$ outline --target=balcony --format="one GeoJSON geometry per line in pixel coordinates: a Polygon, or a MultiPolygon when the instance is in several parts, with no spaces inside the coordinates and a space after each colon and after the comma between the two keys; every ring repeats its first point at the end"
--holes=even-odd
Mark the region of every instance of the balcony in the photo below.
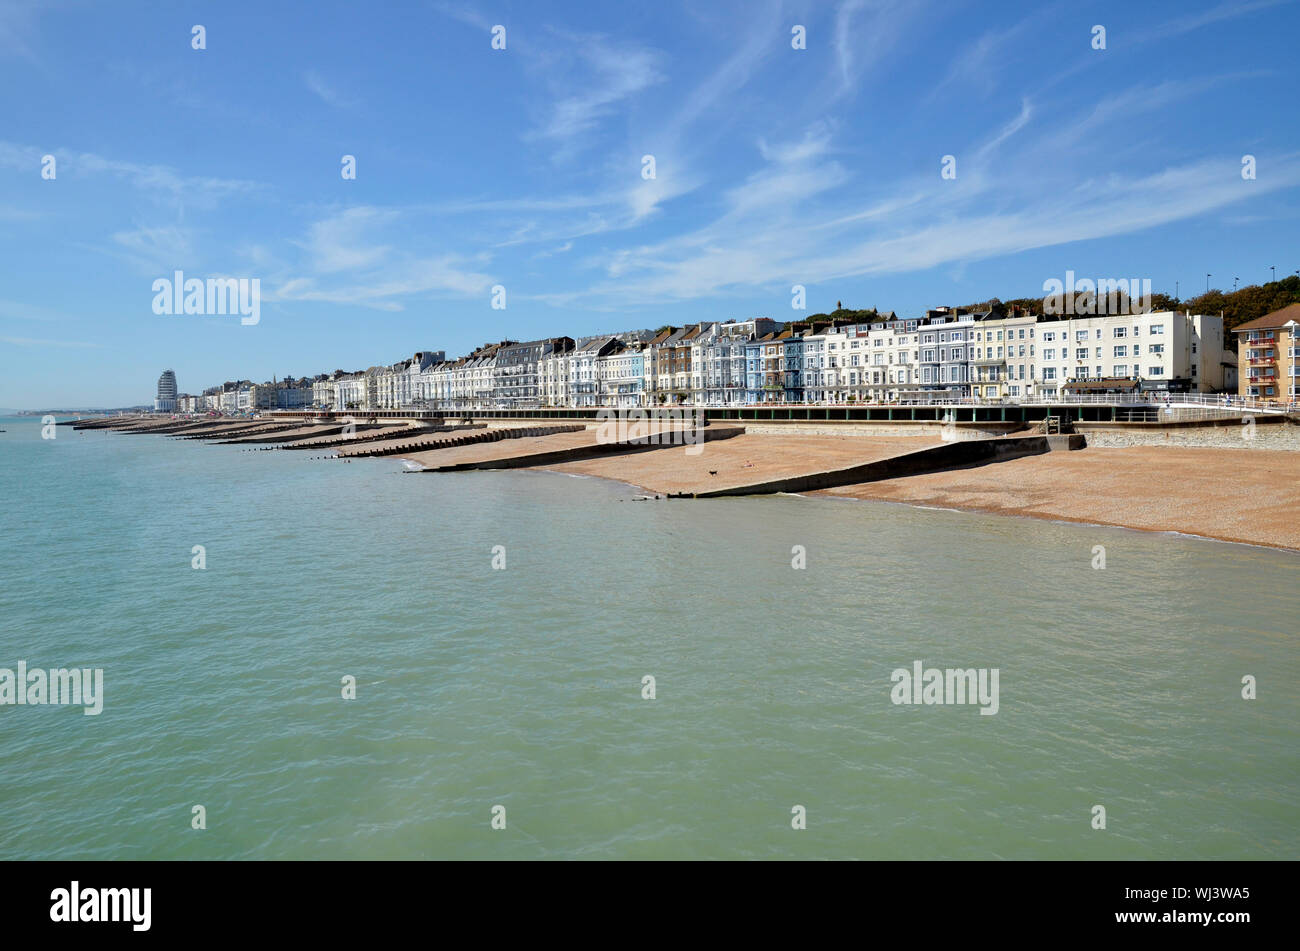
{"type": "Polygon", "coordinates": [[[1276,336],[1271,333],[1250,338],[1246,341],[1248,346],[1270,346],[1276,344],[1276,336]]]}
{"type": "Polygon", "coordinates": [[[1278,358],[1274,355],[1250,358],[1247,363],[1251,366],[1257,366],[1276,363],[1278,358]]]}

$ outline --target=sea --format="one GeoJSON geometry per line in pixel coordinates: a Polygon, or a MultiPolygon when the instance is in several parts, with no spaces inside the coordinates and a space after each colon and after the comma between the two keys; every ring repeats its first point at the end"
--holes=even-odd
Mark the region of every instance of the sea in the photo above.
{"type": "MultiPolygon", "coordinates": [[[[417,473],[395,457],[340,462],[309,451],[271,451],[62,427],[43,439],[40,419],[0,419],[0,669],[102,669],[101,712],[70,704],[0,704],[0,859],[1300,859],[1300,554],[1188,537],[860,501],[782,496],[709,500],[636,500],[643,492],[619,483],[546,472],[417,473]],[[997,672],[997,702],[906,702],[901,675],[919,670],[997,672]]],[[[962,700],[944,681],[930,699],[962,700]]]]}

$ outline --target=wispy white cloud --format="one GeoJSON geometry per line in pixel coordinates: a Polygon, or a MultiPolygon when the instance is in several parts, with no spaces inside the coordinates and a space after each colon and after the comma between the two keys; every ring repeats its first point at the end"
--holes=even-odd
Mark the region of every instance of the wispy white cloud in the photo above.
{"type": "Polygon", "coordinates": [[[1124,118],[1144,113],[1160,111],[1177,102],[1200,94],[1220,85],[1233,81],[1256,78],[1268,74],[1259,71],[1171,80],[1150,84],[1139,84],[1105,97],[1096,104],[1091,112],[1073,125],[1074,134],[1079,135],[1124,118]]]}
{"type": "Polygon", "coordinates": [[[659,69],[660,54],[648,49],[625,45],[611,45],[603,37],[575,37],[574,50],[590,69],[591,74],[583,79],[583,89],[564,96],[555,104],[551,117],[540,133],[544,136],[557,139],[569,139],[592,128],[598,120],[609,115],[614,105],[664,79],[659,69]]]}
{"type": "Polygon", "coordinates": [[[486,33],[497,23],[470,5],[464,2],[453,3],[442,0],[438,0],[431,5],[435,10],[444,15],[465,24],[482,30],[486,33]]]}
{"type": "Polygon", "coordinates": [[[853,92],[862,76],[901,48],[900,40],[904,32],[924,17],[927,12],[925,0],[841,0],[835,12],[832,40],[835,56],[835,66],[840,94],[853,92]]]}
{"type": "Polygon", "coordinates": [[[1143,37],[1148,40],[1178,35],[1220,22],[1241,17],[1293,1],[1294,0],[1228,0],[1209,9],[1193,12],[1166,22],[1143,37]]]}
{"type": "Polygon", "coordinates": [[[960,95],[975,89],[986,96],[1001,82],[1015,75],[1014,69],[1008,69],[1008,60],[1027,34],[1040,32],[1044,25],[1059,16],[1061,4],[1044,5],[1014,24],[987,31],[973,41],[954,51],[946,73],[926,100],[932,101],[941,95],[960,95]]]}
{"type": "Polygon", "coordinates": [[[403,311],[411,298],[483,296],[484,301],[493,281],[482,269],[490,259],[486,253],[454,253],[411,250],[421,238],[418,224],[405,209],[355,206],[309,224],[305,237],[289,244],[300,251],[300,260],[289,262],[278,261],[263,248],[249,249],[268,275],[263,287],[265,301],[298,301],[355,305],[385,311],[403,311]]]}
{"type": "Polygon", "coordinates": [[[999,130],[996,135],[976,151],[975,155],[976,161],[982,161],[992,154],[1006,141],[1025,127],[1031,121],[1033,110],[1028,99],[1023,99],[1020,113],[999,130]]]}
{"type": "Polygon", "coordinates": [[[358,101],[355,97],[342,92],[334,85],[330,83],[318,72],[314,70],[307,70],[303,75],[303,81],[307,88],[328,105],[338,108],[350,108],[356,105],[358,101]]]}
{"type": "Polygon", "coordinates": [[[184,267],[187,261],[194,261],[194,241],[191,229],[176,225],[142,225],[134,228],[115,232],[110,235],[110,244],[106,251],[133,264],[138,271],[149,273],[167,272],[176,267],[184,267]]]}
{"type": "Polygon", "coordinates": [[[38,175],[42,165],[43,156],[49,154],[55,156],[58,179],[101,176],[119,179],[151,197],[177,206],[212,207],[219,201],[236,195],[256,193],[265,187],[253,181],[209,176],[186,175],[172,167],[154,163],[142,163],[110,158],[92,152],[78,152],[62,148],[44,149],[0,140],[0,166],[38,175]]]}
{"type": "Polygon", "coordinates": [[[34,49],[32,38],[35,32],[37,16],[45,9],[49,9],[49,4],[22,0],[4,0],[0,5],[0,57],[14,57],[34,64],[40,61],[34,49]]]}
{"type": "Polygon", "coordinates": [[[355,305],[383,311],[403,311],[412,297],[464,297],[481,296],[486,308],[492,279],[486,274],[474,269],[479,259],[460,255],[448,254],[408,260],[380,269],[349,282],[328,284],[315,277],[293,277],[272,286],[264,295],[266,301],[300,301],[355,305]]]}
{"type": "Polygon", "coordinates": [[[381,263],[393,251],[390,245],[373,243],[372,235],[376,230],[397,221],[398,211],[358,205],[333,216],[316,222],[310,226],[306,241],[294,242],[309,253],[309,266],[315,271],[323,273],[369,269],[381,263]]]}
{"type": "MultiPolygon", "coordinates": [[[[1015,165],[973,192],[957,198],[944,189],[922,186],[909,198],[843,215],[831,222],[805,200],[797,202],[778,228],[755,228],[750,215],[727,212],[699,229],[653,244],[616,253],[608,260],[605,279],[579,291],[552,295],[550,303],[604,308],[658,305],[778,286],[784,281],[811,284],[874,275],[903,273],[1094,239],[1116,237],[1232,207],[1258,195],[1300,186],[1300,155],[1270,157],[1270,181],[1253,182],[1245,189],[1235,169],[1218,160],[1200,161],[1142,175],[1085,180],[1068,189],[1053,181],[1033,190],[1026,189],[1015,165]],[[1016,197],[1011,211],[990,210],[989,194],[1016,197]]],[[[754,208],[775,215],[783,199],[774,193],[772,203],[754,208]]],[[[818,197],[811,188],[802,198],[818,197]]]]}

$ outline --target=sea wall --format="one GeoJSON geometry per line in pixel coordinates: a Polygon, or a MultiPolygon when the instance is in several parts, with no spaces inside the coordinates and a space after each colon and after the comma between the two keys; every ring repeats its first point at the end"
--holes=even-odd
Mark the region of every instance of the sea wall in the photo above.
{"type": "Polygon", "coordinates": [[[1097,429],[1086,429],[1088,445],[1092,447],[1113,448],[1125,448],[1139,446],[1159,446],[1189,448],[1237,449],[1300,451],[1300,426],[1288,423],[1255,424],[1236,422],[1230,426],[1140,430],[1136,429],[1119,430],[1097,429]]]}

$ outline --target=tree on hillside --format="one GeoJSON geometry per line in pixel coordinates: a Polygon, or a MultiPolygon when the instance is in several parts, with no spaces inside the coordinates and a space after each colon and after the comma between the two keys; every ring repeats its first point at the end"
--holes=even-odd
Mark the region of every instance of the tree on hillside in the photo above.
{"type": "Polygon", "coordinates": [[[1235,344],[1235,335],[1230,331],[1235,327],[1300,301],[1300,277],[1293,275],[1279,281],[1243,287],[1235,292],[1226,292],[1215,289],[1178,304],[1176,308],[1196,314],[1223,315],[1226,341],[1230,344],[1235,344]]]}

